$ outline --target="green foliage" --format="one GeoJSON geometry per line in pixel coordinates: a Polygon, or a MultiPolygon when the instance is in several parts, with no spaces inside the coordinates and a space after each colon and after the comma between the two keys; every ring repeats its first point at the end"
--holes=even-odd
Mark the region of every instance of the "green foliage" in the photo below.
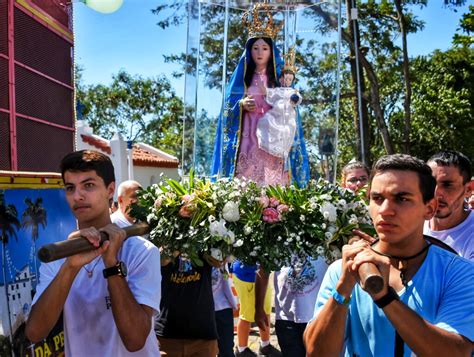
{"type": "Polygon", "coordinates": [[[129,140],[139,140],[158,147],[172,154],[179,156],[181,151],[182,135],[182,118],[184,111],[183,102],[174,92],[168,79],[164,76],[159,76],[155,78],[144,78],[140,76],[133,76],[124,71],[121,71],[112,77],[112,83],[108,86],[102,84],[86,86],[81,83],[80,76],[76,78],[76,87],[77,99],[84,105],[82,113],[84,119],[88,121],[95,133],[109,139],[117,132],[129,140]]]}
{"type": "Polygon", "coordinates": [[[415,155],[425,159],[435,152],[444,149],[450,149],[459,150],[469,157],[474,157],[474,103],[474,49],[464,47],[451,49],[445,52],[437,51],[427,57],[419,57],[412,62],[412,72],[415,77],[413,84],[414,93],[413,100],[413,133],[412,142],[418,143],[413,146],[415,155]]]}
{"type": "Polygon", "coordinates": [[[468,47],[474,45],[474,36],[470,35],[474,32],[474,5],[470,5],[468,13],[464,14],[460,22],[460,26],[457,31],[460,31],[464,34],[456,33],[453,38],[453,43],[457,46],[463,46],[468,47]]]}

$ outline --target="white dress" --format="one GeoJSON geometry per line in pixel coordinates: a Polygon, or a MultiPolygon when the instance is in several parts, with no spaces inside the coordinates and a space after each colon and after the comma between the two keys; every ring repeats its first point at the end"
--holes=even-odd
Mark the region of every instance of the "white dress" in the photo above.
{"type": "Polygon", "coordinates": [[[296,109],[293,107],[301,102],[301,97],[296,89],[289,87],[281,87],[277,88],[267,88],[267,92],[266,101],[272,106],[258,122],[257,129],[257,136],[259,148],[274,156],[282,158],[287,158],[293,144],[296,130],[296,109]],[[291,104],[290,97],[295,94],[299,97],[296,104],[291,104]]]}

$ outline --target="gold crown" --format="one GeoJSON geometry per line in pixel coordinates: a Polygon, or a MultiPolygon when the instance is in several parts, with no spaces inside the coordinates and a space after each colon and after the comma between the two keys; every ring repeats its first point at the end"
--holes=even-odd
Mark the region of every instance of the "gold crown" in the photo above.
{"type": "Polygon", "coordinates": [[[295,48],[293,47],[288,50],[288,53],[283,56],[284,58],[284,62],[283,73],[288,72],[293,73],[295,76],[298,70],[298,69],[295,65],[296,55],[295,48]]]}
{"type": "Polygon", "coordinates": [[[281,25],[276,25],[273,20],[273,15],[270,10],[270,6],[266,3],[256,3],[251,11],[249,10],[244,13],[242,17],[242,22],[248,29],[249,34],[248,38],[253,38],[264,37],[274,39],[283,26],[281,25]]]}

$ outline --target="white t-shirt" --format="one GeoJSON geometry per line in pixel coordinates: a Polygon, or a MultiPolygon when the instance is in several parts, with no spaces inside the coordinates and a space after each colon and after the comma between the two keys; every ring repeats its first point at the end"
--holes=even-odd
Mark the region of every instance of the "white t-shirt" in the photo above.
{"type": "MultiPolygon", "coordinates": [[[[153,324],[144,347],[139,351],[132,353],[127,351],[119,335],[113,316],[107,282],[102,273],[104,266],[102,258],[98,257],[81,269],[74,280],[64,306],[63,314],[65,341],[65,356],[159,356],[158,342],[154,333],[153,324]],[[92,277],[88,276],[87,270],[92,272],[92,277]]],[[[126,264],[128,271],[126,279],[132,293],[139,304],[148,306],[154,309],[156,314],[159,308],[161,293],[161,276],[160,255],[158,249],[151,243],[140,237],[130,237],[124,243],[118,258],[126,264]]],[[[33,301],[33,305],[55,277],[64,261],[62,260],[40,265],[40,280],[33,301]]]]}
{"type": "Polygon", "coordinates": [[[320,257],[316,259],[309,257],[301,259],[293,257],[292,267],[284,267],[279,271],[274,273],[275,301],[275,307],[276,319],[280,320],[291,321],[297,323],[307,323],[313,316],[314,306],[321,283],[328,266],[324,258],[320,257]]]}
{"type": "Polygon", "coordinates": [[[125,217],[120,209],[116,210],[111,216],[111,219],[112,223],[116,224],[118,227],[123,228],[130,226],[131,226],[131,223],[125,217]]]}
{"type": "Polygon", "coordinates": [[[440,240],[451,247],[461,256],[474,262],[474,211],[470,211],[468,217],[460,224],[452,228],[446,230],[436,231],[430,230],[429,221],[425,221],[424,234],[431,236],[440,240]]]}

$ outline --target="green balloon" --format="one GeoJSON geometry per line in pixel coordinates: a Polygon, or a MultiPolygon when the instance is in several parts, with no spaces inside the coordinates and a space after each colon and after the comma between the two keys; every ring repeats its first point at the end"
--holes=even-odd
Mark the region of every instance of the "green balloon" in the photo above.
{"type": "Polygon", "coordinates": [[[123,2],[123,0],[83,0],[86,6],[90,7],[94,10],[105,14],[112,13],[116,11],[122,6],[123,2]]]}

